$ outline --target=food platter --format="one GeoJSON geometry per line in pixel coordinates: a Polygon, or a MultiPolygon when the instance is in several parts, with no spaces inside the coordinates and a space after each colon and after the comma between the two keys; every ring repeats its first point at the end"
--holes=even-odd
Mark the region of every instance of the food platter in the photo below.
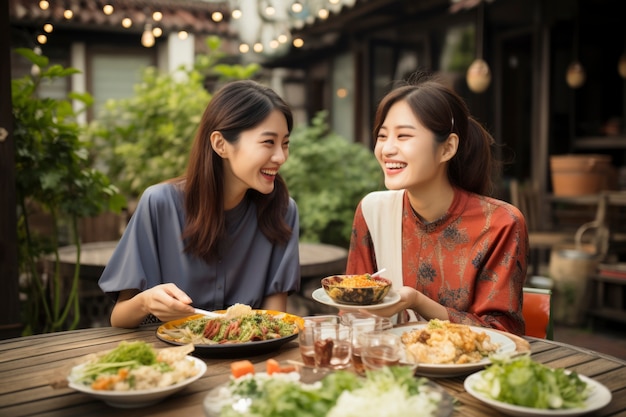
{"type": "Polygon", "coordinates": [[[324,288],[319,288],[312,292],[312,298],[318,302],[346,311],[371,310],[379,309],[393,305],[400,301],[400,295],[392,289],[387,294],[380,303],[368,305],[355,305],[338,303],[331,299],[325,291],[324,288]]]}
{"type": "Polygon", "coordinates": [[[82,369],[85,365],[83,364],[73,367],[68,378],[68,386],[73,389],[103,401],[112,407],[121,408],[136,408],[145,407],[159,402],[165,398],[179,391],[200,378],[204,375],[207,369],[205,362],[200,359],[188,355],[187,359],[193,361],[198,371],[195,375],[181,382],[166,387],[142,390],[118,391],[94,390],[91,387],[77,381],[77,375],[80,375],[82,369]]]}
{"type": "MultiPolygon", "coordinates": [[[[270,310],[253,310],[255,314],[267,313],[288,322],[295,324],[295,329],[293,334],[283,337],[274,339],[237,343],[218,343],[212,344],[194,343],[195,349],[194,353],[203,356],[230,358],[263,354],[277,350],[283,345],[295,339],[298,333],[298,329],[303,327],[304,323],[301,317],[282,312],[270,310]]],[[[199,314],[176,320],[165,323],[158,327],[156,331],[156,337],[165,342],[175,345],[183,345],[187,343],[176,339],[167,334],[169,330],[173,330],[179,328],[184,327],[187,322],[203,317],[203,315],[199,314]]],[[[224,311],[216,311],[216,313],[220,313],[224,311]]]]}
{"type": "Polygon", "coordinates": [[[578,374],[579,378],[591,387],[591,392],[589,396],[585,401],[585,408],[560,409],[554,410],[533,408],[514,405],[499,401],[491,398],[474,388],[477,382],[481,381],[483,371],[479,371],[467,377],[464,382],[464,388],[470,395],[494,408],[505,415],[519,417],[532,417],[543,416],[547,417],[558,416],[566,416],[570,417],[583,415],[599,409],[605,406],[610,402],[612,397],[611,393],[605,386],[594,380],[583,375],[578,374]]]}
{"type": "MultiPolygon", "coordinates": [[[[485,358],[478,362],[463,364],[437,364],[419,363],[416,372],[417,375],[435,378],[440,377],[450,377],[466,375],[479,370],[483,368],[490,363],[489,358],[485,358]]],[[[490,337],[491,341],[500,345],[496,353],[511,353],[516,351],[517,347],[514,341],[501,332],[497,332],[481,327],[469,326],[472,331],[485,333],[490,337]]],[[[411,325],[396,327],[389,330],[388,331],[402,336],[403,333],[418,329],[425,328],[429,324],[416,324],[411,325]]]]}
{"type": "MultiPolygon", "coordinates": [[[[232,387],[231,383],[224,383],[210,390],[205,397],[203,404],[204,412],[207,417],[221,417],[226,406],[228,416],[235,416],[246,417],[250,415],[248,411],[253,401],[251,397],[237,395],[233,395],[230,389],[232,387]]],[[[424,385],[428,391],[436,394],[439,399],[436,408],[431,415],[433,417],[449,417],[454,413],[455,400],[443,387],[433,381],[427,380],[424,385]]],[[[372,399],[375,404],[374,407],[380,407],[386,411],[382,415],[389,415],[390,411],[389,409],[390,405],[381,400],[375,396],[372,399]]],[[[315,381],[319,381],[326,375],[335,371],[330,371],[321,373],[313,378],[309,377],[306,384],[310,384],[315,381]]],[[[278,377],[288,380],[298,381],[298,377],[293,374],[283,374],[278,377]]],[[[253,378],[261,378],[260,383],[269,376],[264,373],[257,373],[253,378]]],[[[346,415],[343,413],[335,412],[335,415],[346,415]]],[[[354,407],[355,403],[349,402],[350,406],[354,407]]],[[[423,409],[421,415],[427,415],[423,409]]],[[[310,371],[304,370],[305,374],[310,371]]],[[[302,378],[299,380],[304,383],[302,378]]],[[[266,415],[264,414],[254,414],[257,415],[266,415]]]]}

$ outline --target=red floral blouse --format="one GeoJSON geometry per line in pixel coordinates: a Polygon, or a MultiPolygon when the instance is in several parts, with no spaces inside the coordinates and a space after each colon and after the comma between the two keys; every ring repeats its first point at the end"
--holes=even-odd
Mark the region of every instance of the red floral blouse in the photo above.
{"type": "MultiPolygon", "coordinates": [[[[402,255],[403,283],[418,290],[447,308],[450,321],[469,325],[490,327],[522,335],[526,329],[522,315],[523,286],[525,281],[529,254],[527,228],[524,217],[516,207],[506,202],[456,189],[452,204],[444,217],[427,224],[412,210],[406,192],[403,198],[402,229],[402,255]]],[[[368,228],[359,203],[355,213],[346,274],[360,274],[378,270],[374,248],[368,228]]]]}

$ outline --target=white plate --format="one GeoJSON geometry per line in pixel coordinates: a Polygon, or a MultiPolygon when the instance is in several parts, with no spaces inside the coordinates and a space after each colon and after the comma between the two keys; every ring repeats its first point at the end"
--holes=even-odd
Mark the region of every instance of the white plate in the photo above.
{"type": "Polygon", "coordinates": [[[73,375],[77,375],[84,365],[75,366],[68,377],[69,387],[76,390],[94,397],[103,401],[112,407],[123,408],[134,408],[145,407],[157,403],[172,394],[181,390],[204,375],[207,368],[205,362],[197,358],[188,355],[187,358],[195,362],[195,366],[199,371],[196,375],[178,383],[170,386],[145,390],[123,391],[111,391],[95,390],[81,383],[75,381],[73,375]]]}
{"type": "MultiPolygon", "coordinates": [[[[465,375],[474,372],[483,368],[491,362],[487,357],[480,361],[466,364],[435,364],[419,363],[417,369],[416,374],[428,377],[451,377],[465,375]]],[[[491,342],[501,345],[495,353],[506,353],[515,352],[517,347],[514,341],[502,333],[493,331],[489,329],[481,327],[469,326],[472,331],[479,332],[485,332],[490,338],[491,342]]],[[[403,333],[422,328],[427,327],[428,323],[421,324],[402,326],[387,330],[401,336],[403,333]]]]}
{"type": "Polygon", "coordinates": [[[312,294],[312,298],[320,303],[335,307],[341,310],[347,311],[370,310],[380,309],[395,304],[400,301],[400,295],[392,289],[387,294],[380,303],[368,305],[355,305],[338,303],[331,299],[322,287],[315,290],[312,294]]]}
{"type": "Polygon", "coordinates": [[[585,401],[585,408],[561,409],[557,410],[539,409],[514,405],[495,400],[480,392],[476,391],[473,387],[482,377],[482,370],[469,376],[465,379],[464,388],[470,395],[496,409],[502,413],[511,416],[522,417],[551,416],[578,416],[586,414],[599,409],[605,406],[610,402],[612,397],[611,393],[605,386],[590,378],[579,374],[579,377],[591,387],[591,392],[589,396],[585,401]]]}

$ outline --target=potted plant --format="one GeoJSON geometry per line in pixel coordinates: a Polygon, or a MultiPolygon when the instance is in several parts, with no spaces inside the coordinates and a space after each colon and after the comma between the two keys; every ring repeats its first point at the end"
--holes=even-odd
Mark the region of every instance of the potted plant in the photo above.
{"type": "Polygon", "coordinates": [[[89,156],[90,144],[81,140],[82,127],[76,121],[77,112],[73,109],[71,100],[77,100],[87,106],[93,101],[88,94],[71,93],[61,99],[38,97],[37,92],[39,84],[78,73],[76,69],[49,64],[48,58],[28,49],[15,50],[34,64],[32,74],[12,81],[12,98],[16,152],[16,189],[18,220],[19,265],[24,299],[23,308],[24,334],[56,331],[77,328],[80,319],[79,296],[80,256],[79,219],[96,215],[108,209],[119,211],[125,201],[103,173],[93,168],[89,156]],[[76,259],[73,276],[70,282],[65,282],[60,274],[59,247],[64,240],[77,246],[76,259]],[[35,213],[33,207],[47,215],[49,228],[48,233],[39,233],[33,226],[35,213]],[[48,270],[41,268],[45,260],[51,260],[52,269],[48,270]]]}

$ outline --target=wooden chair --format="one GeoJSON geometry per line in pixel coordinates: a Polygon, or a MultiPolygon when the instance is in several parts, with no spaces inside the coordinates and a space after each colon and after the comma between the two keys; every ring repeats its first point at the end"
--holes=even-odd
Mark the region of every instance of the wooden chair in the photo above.
{"type": "Polygon", "coordinates": [[[550,252],[554,246],[574,242],[575,234],[574,232],[547,230],[541,227],[541,223],[539,217],[542,211],[540,205],[539,192],[535,186],[531,184],[527,184],[523,186],[516,180],[511,180],[510,185],[510,191],[511,203],[517,207],[522,213],[526,220],[529,238],[529,245],[531,254],[530,265],[532,269],[529,271],[531,275],[541,275],[539,268],[542,260],[547,260],[550,252]]]}
{"type": "Polygon", "coordinates": [[[525,335],[545,339],[553,340],[553,323],[551,311],[551,305],[552,291],[548,289],[535,288],[529,287],[523,287],[523,315],[526,326],[526,330],[525,335]]]}

